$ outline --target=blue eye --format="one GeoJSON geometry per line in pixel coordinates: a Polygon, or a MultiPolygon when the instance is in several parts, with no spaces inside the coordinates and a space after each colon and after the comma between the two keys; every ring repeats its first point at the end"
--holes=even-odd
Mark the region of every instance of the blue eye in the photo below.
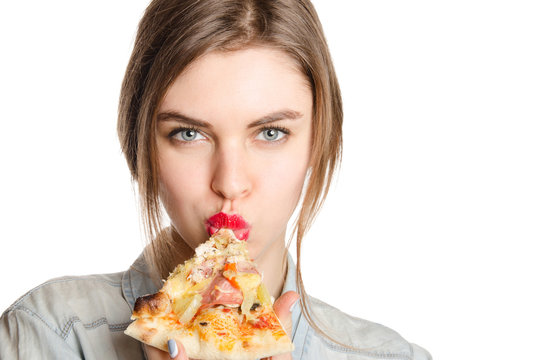
{"type": "Polygon", "coordinates": [[[266,128],[261,131],[257,137],[258,140],[263,140],[271,142],[280,140],[281,139],[285,137],[288,133],[288,131],[286,130],[281,129],[277,128],[266,128]]]}
{"type": "Polygon", "coordinates": [[[197,132],[195,130],[189,129],[180,132],[180,135],[184,141],[190,141],[195,140],[197,136],[197,132]]]}
{"type": "Polygon", "coordinates": [[[197,131],[197,130],[189,128],[180,128],[182,129],[177,129],[173,131],[169,136],[178,140],[186,142],[190,142],[201,139],[204,139],[204,136],[197,131]]]}

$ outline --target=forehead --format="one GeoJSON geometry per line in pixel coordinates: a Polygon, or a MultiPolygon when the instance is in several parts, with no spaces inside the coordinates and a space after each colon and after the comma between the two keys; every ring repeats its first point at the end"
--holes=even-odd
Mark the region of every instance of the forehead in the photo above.
{"type": "Polygon", "coordinates": [[[161,111],[172,110],[181,111],[186,115],[197,117],[208,121],[220,118],[244,118],[259,117],[264,113],[281,110],[287,108],[304,112],[311,106],[312,100],[311,88],[307,79],[293,59],[281,51],[269,48],[250,48],[229,52],[212,52],[200,58],[194,62],[180,75],[176,79],[167,92],[160,107],[161,111]]]}

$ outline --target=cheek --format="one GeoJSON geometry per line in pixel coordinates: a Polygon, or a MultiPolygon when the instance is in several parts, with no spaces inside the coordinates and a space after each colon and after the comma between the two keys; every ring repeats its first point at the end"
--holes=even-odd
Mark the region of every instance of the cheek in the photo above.
{"type": "Polygon", "coordinates": [[[263,177],[269,194],[272,198],[271,203],[275,204],[276,209],[281,210],[285,215],[282,220],[287,221],[294,210],[300,197],[308,169],[311,148],[310,131],[310,126],[306,126],[300,130],[298,135],[290,145],[274,160],[270,161],[268,166],[267,175],[263,177]]]}
{"type": "Polygon", "coordinates": [[[263,201],[269,205],[266,207],[277,214],[282,214],[281,218],[277,221],[287,221],[295,207],[301,193],[307,171],[307,163],[304,156],[291,156],[283,158],[281,162],[276,162],[267,166],[263,167],[261,187],[263,201]]]}
{"type": "Polygon", "coordinates": [[[306,168],[303,164],[297,163],[291,163],[287,162],[277,169],[274,176],[270,176],[269,180],[272,184],[271,189],[277,189],[277,191],[271,191],[275,194],[273,195],[288,198],[294,198],[295,202],[299,195],[305,176],[306,168]]]}
{"type": "Polygon", "coordinates": [[[178,219],[178,215],[185,213],[195,213],[190,209],[194,203],[193,199],[200,197],[204,191],[204,181],[202,181],[208,174],[207,168],[202,165],[202,162],[191,161],[191,159],[183,159],[173,156],[165,156],[159,161],[160,196],[166,209],[172,220],[178,219]]]}

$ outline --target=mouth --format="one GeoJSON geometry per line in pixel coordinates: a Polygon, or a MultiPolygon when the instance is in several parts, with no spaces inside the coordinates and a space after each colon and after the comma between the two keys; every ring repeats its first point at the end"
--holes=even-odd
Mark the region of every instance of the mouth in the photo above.
{"type": "Polygon", "coordinates": [[[231,229],[239,240],[246,240],[249,236],[250,229],[250,225],[244,220],[242,216],[235,214],[229,215],[221,212],[212,216],[207,220],[206,225],[207,232],[211,236],[220,229],[225,228],[231,229]]]}

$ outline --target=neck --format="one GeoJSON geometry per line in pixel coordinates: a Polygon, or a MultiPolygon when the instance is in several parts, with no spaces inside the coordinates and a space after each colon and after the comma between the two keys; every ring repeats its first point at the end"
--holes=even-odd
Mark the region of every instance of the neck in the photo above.
{"type": "Polygon", "coordinates": [[[255,260],[258,269],[262,274],[264,283],[270,294],[276,299],[280,296],[284,285],[287,269],[287,259],[283,256],[286,254],[286,250],[284,241],[285,235],[285,231],[281,237],[272,243],[269,247],[265,249],[257,256],[255,260]]]}

